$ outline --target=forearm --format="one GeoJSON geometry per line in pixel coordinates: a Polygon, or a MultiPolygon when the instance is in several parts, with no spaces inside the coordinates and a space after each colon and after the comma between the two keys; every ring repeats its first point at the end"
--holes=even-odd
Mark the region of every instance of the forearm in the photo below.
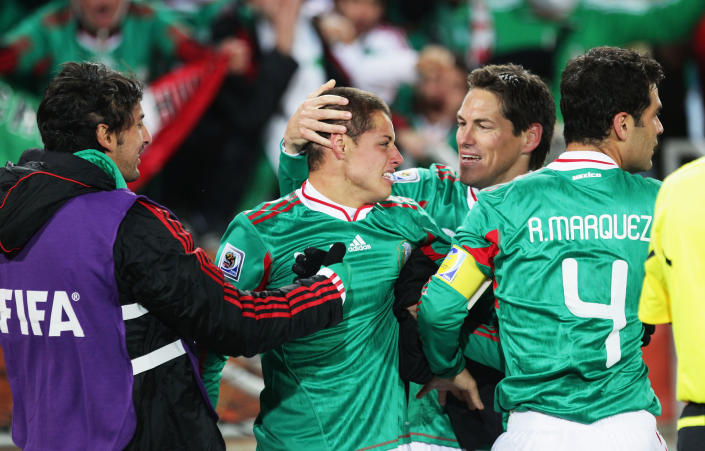
{"type": "Polygon", "coordinates": [[[460,339],[461,329],[467,315],[467,300],[472,297],[486,280],[484,274],[478,269],[472,256],[455,244],[441,266],[437,274],[433,276],[421,297],[419,304],[419,328],[426,356],[434,374],[447,378],[456,376],[464,366],[464,360],[460,347],[460,339]]]}

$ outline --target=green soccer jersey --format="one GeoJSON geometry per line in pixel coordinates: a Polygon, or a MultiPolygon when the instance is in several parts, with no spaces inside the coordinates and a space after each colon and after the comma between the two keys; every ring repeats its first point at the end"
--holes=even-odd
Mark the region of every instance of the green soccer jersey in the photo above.
{"type": "Polygon", "coordinates": [[[464,287],[479,268],[486,276],[494,278],[495,295],[498,300],[499,335],[506,362],[506,377],[498,384],[496,406],[504,412],[532,410],[582,423],[590,423],[615,414],[644,409],[656,415],[660,414],[660,405],[650,385],[640,349],[643,329],[637,313],[655,198],[660,182],[624,172],[608,157],[600,152],[565,152],[546,168],[495,188],[481,191],[479,199],[455,237],[452,251],[422,297],[419,314],[419,327],[432,369],[439,374],[456,375],[462,367],[456,338],[464,317],[464,287]],[[478,265],[462,266],[468,253],[478,265]]]}
{"type": "MultiPolygon", "coordinates": [[[[334,242],[343,241],[347,248],[345,260],[351,267],[351,281],[347,288],[342,322],[336,326],[288,343],[261,356],[265,387],[260,397],[260,413],[253,428],[260,450],[350,450],[362,448],[391,449],[414,439],[408,433],[405,390],[398,372],[398,326],[392,311],[393,287],[402,266],[413,248],[423,247],[425,252],[438,260],[448,251],[449,242],[430,217],[413,201],[393,196],[382,202],[357,209],[343,207],[325,198],[307,182],[294,193],[236,216],[226,231],[217,256],[219,266],[238,288],[275,288],[289,283],[295,278],[291,268],[297,252],[309,246],[325,248],[334,242]]],[[[427,442],[448,445],[446,437],[431,437],[427,442]]]]}

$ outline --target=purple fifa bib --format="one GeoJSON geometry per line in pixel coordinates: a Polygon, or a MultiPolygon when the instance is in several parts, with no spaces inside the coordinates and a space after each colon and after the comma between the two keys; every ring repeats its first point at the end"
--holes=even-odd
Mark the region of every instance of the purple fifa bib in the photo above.
{"type": "Polygon", "coordinates": [[[14,442],[23,449],[82,450],[108,450],[125,448],[135,430],[135,414],[132,401],[133,373],[125,342],[125,330],[114,272],[113,249],[118,229],[126,213],[138,198],[126,189],[81,195],[70,200],[56,213],[15,257],[9,260],[0,254],[0,344],[3,350],[14,403],[12,433],[14,442]]]}

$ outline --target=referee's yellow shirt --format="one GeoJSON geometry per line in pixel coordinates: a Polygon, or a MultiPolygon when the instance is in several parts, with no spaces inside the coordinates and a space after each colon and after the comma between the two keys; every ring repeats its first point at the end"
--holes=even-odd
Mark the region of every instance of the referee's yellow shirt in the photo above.
{"type": "Polygon", "coordinates": [[[705,156],[684,166],[665,179],[657,197],[650,244],[650,253],[645,265],[645,276],[639,309],[639,316],[642,321],[649,324],[672,323],[678,363],[677,399],[705,404],[705,156]]]}

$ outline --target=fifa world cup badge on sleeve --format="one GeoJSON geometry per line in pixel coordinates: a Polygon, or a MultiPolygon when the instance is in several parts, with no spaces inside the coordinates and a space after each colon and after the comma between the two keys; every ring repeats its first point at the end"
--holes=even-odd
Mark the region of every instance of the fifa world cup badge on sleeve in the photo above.
{"type": "Polygon", "coordinates": [[[398,171],[393,174],[393,179],[394,183],[407,183],[418,182],[420,179],[419,174],[417,168],[405,169],[407,170],[398,171]]]}
{"type": "Polygon", "coordinates": [[[227,276],[237,282],[240,276],[245,257],[245,253],[241,250],[228,243],[227,243],[219,259],[218,266],[227,276]]]}
{"type": "Polygon", "coordinates": [[[468,254],[464,251],[454,244],[447,255],[438,271],[438,277],[450,285],[457,290],[453,283],[465,259],[468,254]]]}

